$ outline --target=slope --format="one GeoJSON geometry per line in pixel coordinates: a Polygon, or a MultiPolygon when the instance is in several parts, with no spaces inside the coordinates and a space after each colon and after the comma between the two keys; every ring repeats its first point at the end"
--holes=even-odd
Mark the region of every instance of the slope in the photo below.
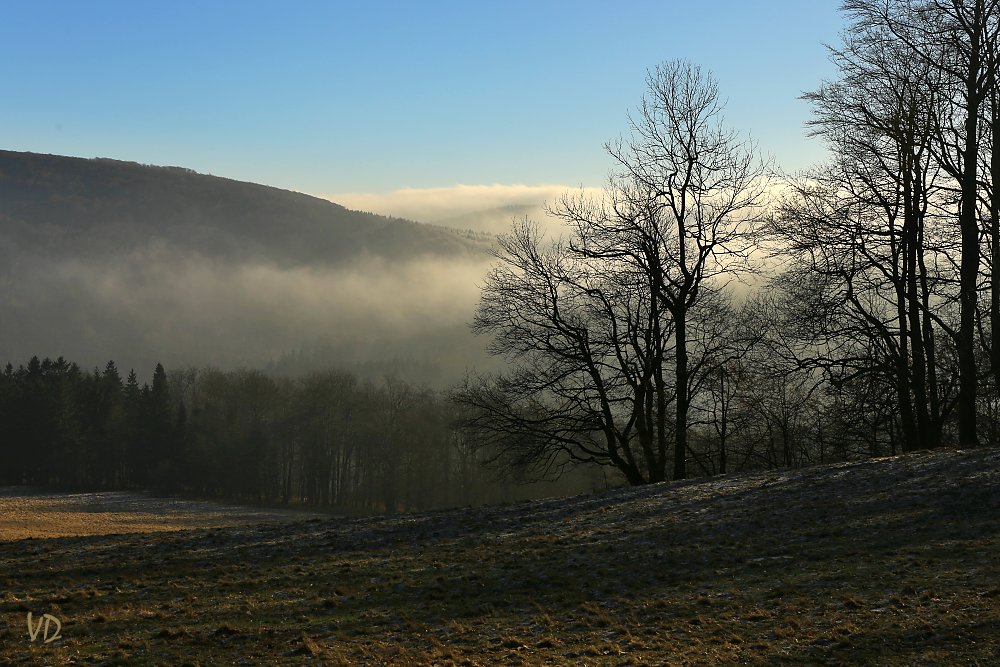
{"type": "Polygon", "coordinates": [[[0,605],[0,660],[18,665],[85,659],[133,664],[218,664],[243,659],[252,663],[534,665],[850,664],[854,665],[995,664],[1000,647],[1000,450],[939,452],[798,470],[723,477],[506,506],[358,520],[326,519],[215,530],[0,543],[0,577],[7,585],[0,605]],[[64,640],[45,647],[29,644],[24,629],[25,612],[52,613],[62,619],[64,640]]]}
{"type": "Polygon", "coordinates": [[[178,167],[159,167],[109,159],[89,159],[0,151],[0,233],[13,248],[55,256],[101,255],[158,239],[171,245],[226,260],[260,258],[283,264],[330,264],[368,254],[395,259],[427,254],[444,256],[479,252],[485,247],[473,239],[435,226],[349,210],[336,204],[304,194],[202,174],[178,167]]]}

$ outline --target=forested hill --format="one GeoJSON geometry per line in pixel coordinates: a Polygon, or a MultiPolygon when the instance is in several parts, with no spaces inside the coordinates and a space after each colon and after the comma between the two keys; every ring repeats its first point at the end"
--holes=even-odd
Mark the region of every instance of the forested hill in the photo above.
{"type": "Polygon", "coordinates": [[[312,359],[318,350],[326,350],[326,365],[347,367],[394,358],[436,368],[442,382],[463,372],[481,346],[465,328],[478,297],[477,282],[489,267],[490,236],[353,211],[323,199],[270,187],[199,174],[179,167],[155,167],[107,159],[85,159],[0,151],[0,362],[21,363],[32,356],[72,358],[85,368],[100,367],[113,358],[124,368],[150,368],[160,361],[170,370],[187,367],[262,368],[289,357],[312,359]]]}
{"type": "Polygon", "coordinates": [[[193,249],[206,256],[247,260],[263,258],[284,265],[306,263],[333,263],[366,254],[390,258],[429,254],[447,256],[482,251],[486,241],[438,227],[354,211],[322,199],[281,189],[197,173],[180,167],[159,167],[102,158],[86,159],[0,150],[0,235],[8,248],[54,256],[91,256],[103,254],[111,243],[119,251],[154,238],[175,247],[193,249]]]}

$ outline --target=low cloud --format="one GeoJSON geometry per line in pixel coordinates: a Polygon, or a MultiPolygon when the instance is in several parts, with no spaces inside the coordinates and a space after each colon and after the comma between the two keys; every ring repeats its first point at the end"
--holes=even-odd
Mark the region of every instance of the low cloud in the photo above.
{"type": "Polygon", "coordinates": [[[102,260],[55,260],[22,256],[11,269],[18,281],[3,281],[7,314],[0,327],[9,362],[24,363],[30,355],[65,357],[91,367],[115,358],[121,367],[142,369],[159,361],[168,366],[263,367],[290,354],[322,349],[332,351],[332,363],[343,366],[401,358],[448,366],[453,377],[482,357],[483,342],[475,339],[465,324],[471,320],[489,264],[488,256],[447,259],[418,257],[403,263],[368,256],[337,267],[299,266],[285,267],[265,262],[222,261],[158,244],[102,260]]]}
{"type": "MultiPolygon", "coordinates": [[[[450,219],[475,213],[510,207],[532,207],[541,211],[544,204],[556,202],[564,193],[580,191],[581,187],[564,185],[487,184],[483,185],[457,185],[449,187],[423,188],[406,188],[384,193],[340,193],[317,195],[349,208],[432,223],[447,223],[450,219]]],[[[598,194],[600,189],[584,188],[598,194]]]]}

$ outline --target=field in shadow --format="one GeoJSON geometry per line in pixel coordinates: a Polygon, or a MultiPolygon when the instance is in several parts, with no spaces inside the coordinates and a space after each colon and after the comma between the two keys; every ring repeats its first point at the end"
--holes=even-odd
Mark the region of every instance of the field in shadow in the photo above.
{"type": "Polygon", "coordinates": [[[299,664],[618,665],[814,664],[875,665],[998,664],[1000,652],[1000,451],[979,450],[925,454],[793,471],[722,477],[512,505],[367,519],[291,518],[168,532],[0,541],[0,662],[15,664],[299,664]],[[26,613],[60,618],[62,638],[45,645],[29,639],[26,613]]]}

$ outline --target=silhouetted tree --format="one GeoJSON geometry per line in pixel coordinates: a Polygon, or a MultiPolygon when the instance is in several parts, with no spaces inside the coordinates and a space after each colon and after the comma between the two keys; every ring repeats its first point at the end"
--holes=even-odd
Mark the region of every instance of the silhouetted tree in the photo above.
{"type": "Polygon", "coordinates": [[[569,460],[617,467],[631,484],[661,481],[669,469],[669,447],[673,443],[673,477],[686,477],[688,417],[702,368],[710,362],[712,342],[691,358],[697,327],[710,321],[698,313],[739,269],[748,268],[765,191],[764,167],[748,144],[722,126],[717,86],[711,76],[683,61],[663,64],[647,77],[649,92],[631,126],[631,136],[606,147],[621,169],[611,177],[603,201],[568,195],[549,211],[567,223],[569,240],[546,245],[526,222],[498,240],[497,266],[488,277],[473,325],[474,332],[492,335],[491,352],[519,362],[511,373],[468,381],[452,395],[466,411],[466,423],[500,459],[518,467],[550,470],[569,460]]]}
{"type": "MultiPolygon", "coordinates": [[[[959,445],[968,447],[977,444],[977,391],[979,380],[976,357],[979,283],[982,255],[980,231],[983,227],[980,216],[983,184],[993,167],[982,169],[983,117],[996,85],[996,72],[1000,23],[1000,4],[995,0],[971,0],[967,2],[936,0],[916,3],[905,0],[852,0],[843,5],[853,22],[854,30],[863,35],[889,36],[904,54],[904,59],[918,70],[931,69],[934,74],[923,82],[924,96],[920,103],[933,106],[935,121],[932,148],[936,162],[954,181],[958,196],[952,208],[960,235],[959,288],[960,322],[953,335],[956,344],[960,382],[957,403],[959,445]],[[927,94],[933,90],[940,100],[931,100],[927,94]]],[[[1000,287],[993,287],[991,300],[993,325],[1000,323],[1000,287]]],[[[1000,230],[994,235],[995,219],[987,225],[992,238],[990,246],[1000,247],[1000,230]]],[[[990,198],[987,208],[1000,209],[999,198],[990,198]]],[[[1000,173],[1000,158],[996,158],[996,168],[1000,173]]]]}
{"type": "Polygon", "coordinates": [[[646,79],[649,92],[640,109],[639,117],[631,120],[632,135],[628,140],[609,146],[609,153],[616,159],[642,199],[646,219],[630,216],[620,232],[613,230],[608,242],[596,244],[592,254],[603,256],[624,250],[634,252],[636,266],[654,275],[657,298],[670,315],[674,326],[676,402],[674,461],[674,479],[686,477],[688,415],[692,400],[687,328],[690,314],[699,307],[700,299],[718,278],[731,277],[740,269],[746,268],[757,242],[756,225],[761,216],[765,189],[765,166],[755,155],[755,148],[723,125],[721,118],[722,106],[715,78],[687,62],[675,61],[662,65],[646,79]],[[633,243],[635,232],[640,232],[640,244],[633,243]]]}

